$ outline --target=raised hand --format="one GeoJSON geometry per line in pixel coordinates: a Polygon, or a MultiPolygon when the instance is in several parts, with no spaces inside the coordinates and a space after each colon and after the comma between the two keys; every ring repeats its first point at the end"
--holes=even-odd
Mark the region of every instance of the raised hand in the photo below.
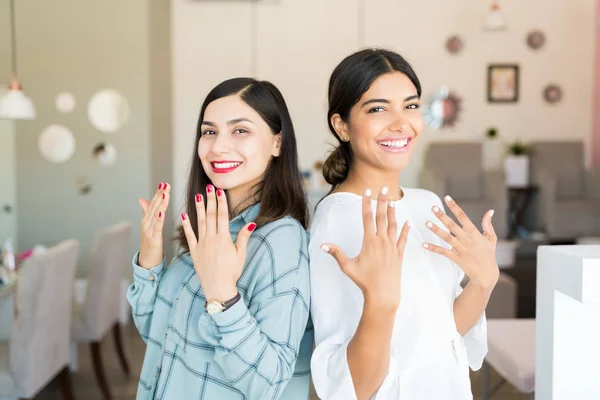
{"type": "Polygon", "coordinates": [[[360,288],[366,300],[388,309],[396,309],[400,303],[401,276],[403,256],[409,229],[408,220],[403,226],[399,238],[397,238],[397,224],[394,207],[388,205],[387,188],[383,187],[378,196],[376,216],[376,224],[374,223],[371,202],[371,192],[367,189],[362,200],[362,208],[364,235],[361,252],[357,257],[350,259],[337,245],[330,243],[325,243],[320,247],[335,258],[343,272],[360,288]]]}
{"type": "Polygon", "coordinates": [[[489,210],[484,216],[482,220],[483,233],[475,226],[465,213],[450,196],[446,196],[444,200],[449,208],[459,221],[460,225],[450,218],[443,210],[436,206],[432,206],[432,211],[448,230],[443,229],[430,221],[426,221],[426,226],[444,241],[450,245],[452,249],[436,246],[430,243],[424,243],[423,247],[431,251],[442,255],[455,262],[474,283],[487,287],[494,287],[499,277],[499,268],[496,261],[496,247],[497,239],[492,222],[493,210],[489,210]]]}
{"type": "Polygon", "coordinates": [[[167,209],[170,197],[170,184],[160,182],[158,189],[150,202],[144,199],[138,200],[144,214],[141,222],[140,251],[138,263],[141,267],[149,269],[158,265],[163,261],[163,229],[166,209],[167,209]]]}
{"type": "Polygon", "coordinates": [[[198,219],[198,237],[194,232],[186,213],[181,214],[182,223],[196,272],[200,280],[206,299],[224,302],[234,298],[237,293],[237,282],[241,275],[246,255],[247,243],[252,232],[256,227],[256,223],[250,223],[243,227],[239,233],[235,245],[232,239],[229,228],[229,212],[225,192],[221,189],[216,189],[216,197],[214,185],[208,185],[206,190],[207,196],[205,209],[203,196],[199,193],[195,196],[198,219]]]}

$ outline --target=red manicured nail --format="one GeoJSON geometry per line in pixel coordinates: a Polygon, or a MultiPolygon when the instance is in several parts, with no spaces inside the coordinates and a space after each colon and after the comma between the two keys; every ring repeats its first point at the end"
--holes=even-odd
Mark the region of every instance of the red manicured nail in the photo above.
{"type": "Polygon", "coordinates": [[[186,214],[185,213],[181,213],[181,218],[182,220],[186,220],[186,214]]]}
{"type": "Polygon", "coordinates": [[[217,191],[217,195],[220,196],[223,194],[223,190],[220,188],[218,188],[217,191]]]}
{"type": "Polygon", "coordinates": [[[162,216],[162,212],[159,212],[158,215],[159,218],[163,217],[162,216]]]}
{"type": "Polygon", "coordinates": [[[207,186],[207,192],[211,193],[212,191],[213,193],[214,187],[212,184],[210,184],[208,185],[207,186]]]}
{"type": "Polygon", "coordinates": [[[159,183],[158,188],[160,191],[162,188],[162,183],[163,182],[159,183]]]}
{"type": "Polygon", "coordinates": [[[165,199],[166,196],[164,192],[162,195],[162,199],[165,199]]]}
{"type": "Polygon", "coordinates": [[[201,194],[196,194],[195,199],[196,202],[200,202],[202,198],[201,194]]]}
{"type": "Polygon", "coordinates": [[[255,229],[257,225],[255,224],[257,223],[252,223],[248,226],[248,230],[251,232],[253,232],[255,229]]]}

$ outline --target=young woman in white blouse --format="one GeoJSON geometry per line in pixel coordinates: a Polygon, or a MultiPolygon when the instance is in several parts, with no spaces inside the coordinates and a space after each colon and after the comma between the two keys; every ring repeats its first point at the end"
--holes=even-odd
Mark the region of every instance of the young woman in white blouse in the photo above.
{"type": "Polygon", "coordinates": [[[469,365],[474,371],[480,368],[487,350],[485,308],[500,273],[495,258],[496,236],[491,223],[493,210],[488,211],[482,219],[483,234],[450,197],[444,202],[461,223],[457,225],[445,212],[441,199],[430,191],[399,187],[400,174],[406,167],[421,135],[423,125],[419,107],[421,92],[419,80],[410,65],[399,54],[379,49],[365,49],[349,56],[336,67],[329,81],[329,128],[340,144],[325,162],[324,173],[326,180],[333,185],[332,192],[318,205],[311,229],[310,260],[312,294],[311,307],[316,345],[311,364],[314,385],[320,399],[435,400],[459,400],[472,399],[469,376],[469,365]],[[470,281],[463,290],[460,284],[466,274],[470,281]]]}

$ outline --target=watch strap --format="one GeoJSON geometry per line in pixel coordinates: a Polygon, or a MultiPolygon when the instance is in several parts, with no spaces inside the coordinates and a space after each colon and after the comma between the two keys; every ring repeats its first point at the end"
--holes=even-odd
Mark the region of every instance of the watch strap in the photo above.
{"type": "Polygon", "coordinates": [[[241,296],[239,292],[238,292],[235,297],[229,300],[222,303],[223,305],[223,311],[225,311],[237,303],[241,298],[241,296]]]}

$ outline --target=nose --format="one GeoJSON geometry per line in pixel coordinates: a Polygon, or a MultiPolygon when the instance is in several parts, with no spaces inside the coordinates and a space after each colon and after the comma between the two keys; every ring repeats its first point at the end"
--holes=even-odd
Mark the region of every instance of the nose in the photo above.
{"type": "Polygon", "coordinates": [[[230,150],[230,146],[229,135],[225,134],[218,134],[216,138],[213,143],[213,146],[211,150],[213,154],[218,156],[221,155],[228,153],[230,150]]]}
{"type": "Polygon", "coordinates": [[[410,128],[410,124],[408,119],[403,112],[396,112],[388,127],[390,131],[403,133],[407,132],[410,128]]]}

